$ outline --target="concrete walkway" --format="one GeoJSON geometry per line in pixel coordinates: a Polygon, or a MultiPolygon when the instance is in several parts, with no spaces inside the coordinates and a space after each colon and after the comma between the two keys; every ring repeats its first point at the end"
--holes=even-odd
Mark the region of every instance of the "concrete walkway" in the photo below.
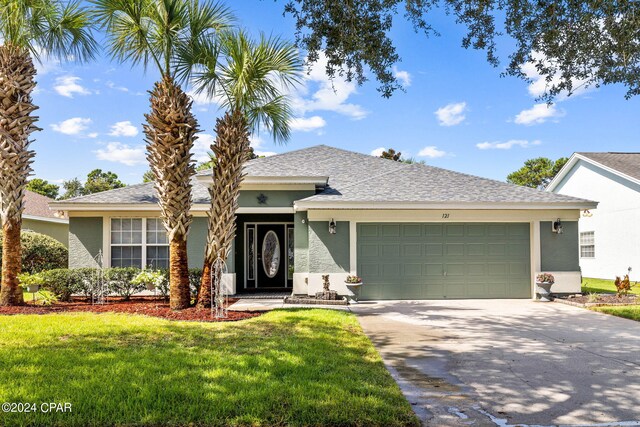
{"type": "Polygon", "coordinates": [[[527,300],[462,300],[445,301],[363,303],[351,309],[358,314],[361,325],[382,356],[388,368],[423,421],[427,426],[530,425],[578,425],[623,426],[640,425],[640,323],[561,304],[532,302],[527,300]]]}
{"type": "Polygon", "coordinates": [[[329,309],[347,311],[349,310],[349,306],[335,305],[317,305],[295,304],[285,304],[282,299],[253,299],[243,298],[228,307],[228,310],[233,311],[239,311],[262,312],[270,311],[275,309],[290,308],[300,308],[329,309]]]}

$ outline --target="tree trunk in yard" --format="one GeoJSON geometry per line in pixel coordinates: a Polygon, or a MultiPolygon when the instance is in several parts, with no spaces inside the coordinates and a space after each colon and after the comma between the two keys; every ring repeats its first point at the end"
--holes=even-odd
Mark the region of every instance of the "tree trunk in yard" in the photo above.
{"type": "Polygon", "coordinates": [[[192,218],[190,211],[192,204],[192,178],[195,172],[191,153],[198,129],[198,124],[191,111],[192,100],[171,77],[164,77],[161,81],[157,82],[150,93],[151,112],[146,115],[147,123],[143,125],[144,129],[149,164],[155,178],[155,186],[164,226],[167,232],[170,243],[170,307],[177,310],[190,307],[190,299],[187,250],[187,238],[192,218]]]}
{"type": "Polygon", "coordinates": [[[226,262],[235,236],[236,228],[236,214],[241,183],[244,177],[243,168],[250,155],[249,127],[245,115],[240,111],[228,112],[221,118],[216,121],[216,138],[214,143],[211,147],[216,159],[213,171],[213,182],[209,190],[211,198],[211,204],[208,213],[208,233],[202,279],[198,295],[198,307],[210,307],[212,298],[211,293],[211,280],[210,273],[213,262],[219,258],[226,262]],[[203,273],[208,270],[208,274],[203,273]]]}
{"type": "Polygon", "coordinates": [[[25,190],[28,178],[32,170],[31,165],[35,154],[29,147],[31,143],[30,134],[38,129],[35,124],[39,117],[31,115],[38,108],[33,104],[31,94],[36,86],[35,79],[36,71],[28,50],[8,44],[0,46],[0,216],[4,237],[3,241],[2,288],[0,292],[0,305],[18,305],[23,303],[23,294],[17,277],[21,269],[21,244],[20,237],[25,190]]]}
{"type": "Polygon", "coordinates": [[[190,292],[189,281],[187,253],[187,243],[186,239],[175,239],[170,242],[170,269],[169,273],[170,283],[170,308],[175,310],[182,309],[189,307],[191,298],[190,292]]]}
{"type": "Polygon", "coordinates": [[[24,304],[22,288],[17,277],[21,270],[21,259],[20,224],[8,220],[3,226],[2,278],[2,287],[0,291],[0,306],[12,306],[24,304]]]}

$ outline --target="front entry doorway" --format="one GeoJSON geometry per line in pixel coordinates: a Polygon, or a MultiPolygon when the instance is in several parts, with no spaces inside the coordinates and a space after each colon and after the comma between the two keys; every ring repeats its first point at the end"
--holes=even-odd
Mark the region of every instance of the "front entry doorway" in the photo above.
{"type": "Polygon", "coordinates": [[[293,223],[245,223],[245,290],[280,290],[292,287],[293,275],[294,234],[293,223]]]}

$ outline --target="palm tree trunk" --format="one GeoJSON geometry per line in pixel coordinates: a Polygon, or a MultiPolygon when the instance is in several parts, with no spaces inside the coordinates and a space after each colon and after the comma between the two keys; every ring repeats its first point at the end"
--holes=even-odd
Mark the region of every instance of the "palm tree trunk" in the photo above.
{"type": "Polygon", "coordinates": [[[216,134],[216,140],[211,147],[216,159],[213,171],[213,183],[209,189],[211,200],[211,205],[208,214],[208,233],[202,279],[198,295],[198,307],[211,307],[211,279],[210,275],[211,267],[214,261],[219,258],[226,262],[235,236],[236,228],[236,214],[241,183],[244,177],[243,167],[250,154],[249,128],[245,115],[240,111],[226,112],[223,118],[217,119],[215,128],[216,134]]]}
{"type": "Polygon", "coordinates": [[[151,113],[146,115],[147,123],[143,126],[147,144],[147,158],[155,178],[155,184],[164,225],[170,241],[170,308],[175,309],[184,309],[190,306],[190,297],[187,250],[187,237],[192,219],[190,212],[192,204],[192,178],[195,173],[191,152],[198,130],[198,124],[191,111],[192,101],[174,80],[165,76],[161,81],[156,83],[150,93],[151,113]]]}
{"type": "Polygon", "coordinates": [[[20,236],[25,189],[35,153],[29,149],[31,132],[39,129],[34,124],[39,118],[30,114],[38,108],[32,104],[31,94],[36,85],[35,80],[36,71],[28,51],[24,49],[5,44],[0,47],[0,217],[4,235],[3,246],[2,289],[0,293],[0,305],[18,305],[23,303],[22,291],[17,277],[21,269],[21,249],[20,236]]]}
{"type": "Polygon", "coordinates": [[[21,254],[20,231],[20,223],[17,224],[12,221],[8,221],[3,224],[2,280],[2,287],[0,291],[0,306],[11,306],[20,305],[24,303],[22,290],[17,277],[21,270],[21,254]]]}
{"type": "Polygon", "coordinates": [[[170,242],[170,268],[169,272],[170,284],[180,283],[179,286],[170,285],[170,307],[173,309],[182,309],[188,307],[191,299],[188,275],[187,248],[187,241],[183,239],[177,239],[170,242]],[[187,278],[186,287],[183,283],[185,276],[187,278]]]}

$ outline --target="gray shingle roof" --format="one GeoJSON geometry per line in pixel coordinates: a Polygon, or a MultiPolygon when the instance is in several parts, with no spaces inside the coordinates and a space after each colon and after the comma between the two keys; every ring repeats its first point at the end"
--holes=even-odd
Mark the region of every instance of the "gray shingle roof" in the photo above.
{"type": "Polygon", "coordinates": [[[640,153],[605,152],[579,152],[578,154],[594,161],[602,165],[618,171],[619,172],[633,178],[640,180],[640,153]]]}
{"type": "MultiPolygon", "coordinates": [[[[256,177],[290,177],[301,176],[310,177],[329,176],[328,186],[323,192],[303,200],[317,202],[424,202],[466,202],[489,203],[495,202],[518,203],[584,203],[584,200],[514,185],[430,166],[417,164],[411,165],[332,147],[321,145],[267,157],[252,160],[246,164],[246,175],[256,177]]],[[[67,200],[63,203],[130,204],[157,203],[156,193],[151,183],[130,186],[123,188],[67,200]]],[[[206,186],[193,179],[194,203],[210,203],[206,186]]],[[[198,175],[212,174],[210,170],[198,175]]]]}
{"type": "MultiPolygon", "coordinates": [[[[56,203],[71,204],[77,203],[86,204],[145,204],[147,203],[154,204],[158,203],[157,194],[154,188],[154,183],[145,183],[141,184],[130,185],[125,187],[93,194],[62,200],[56,203]]],[[[205,203],[209,203],[210,198],[206,186],[194,179],[192,179],[193,191],[193,200],[195,204],[205,203]]],[[[51,206],[55,206],[54,202],[51,206]]]]}
{"type": "Polygon", "coordinates": [[[402,164],[401,168],[364,180],[339,190],[329,189],[317,195],[304,199],[304,202],[361,202],[382,203],[386,202],[407,203],[540,203],[548,204],[591,203],[585,200],[506,183],[422,164],[402,164]]]}

